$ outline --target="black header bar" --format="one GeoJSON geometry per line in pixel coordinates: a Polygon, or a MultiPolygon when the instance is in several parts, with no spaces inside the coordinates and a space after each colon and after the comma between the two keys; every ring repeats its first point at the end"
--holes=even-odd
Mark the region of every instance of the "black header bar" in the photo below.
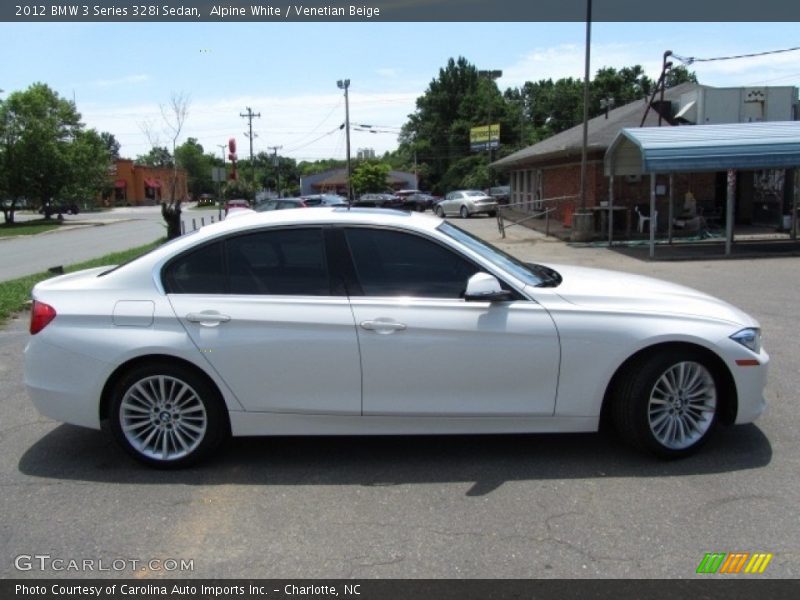
{"type": "MultiPolygon", "coordinates": [[[[205,0],[43,0],[38,1],[4,0],[0,5],[0,21],[11,22],[376,22],[580,22],[585,20],[587,0],[283,0],[210,2],[205,0]]],[[[664,2],[642,0],[592,0],[593,22],[769,22],[800,21],[800,2],[792,0],[671,0],[664,2]]]]}

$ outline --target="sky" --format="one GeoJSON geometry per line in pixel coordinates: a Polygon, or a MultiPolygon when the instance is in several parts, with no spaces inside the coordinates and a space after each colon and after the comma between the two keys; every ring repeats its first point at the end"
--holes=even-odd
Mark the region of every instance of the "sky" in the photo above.
{"type": "MultiPolygon", "coordinates": [[[[583,76],[585,25],[581,23],[0,23],[4,59],[0,71],[0,97],[42,81],[66,98],[74,100],[87,126],[112,133],[122,145],[121,154],[129,159],[148,152],[151,140],[167,146],[170,138],[161,113],[175,93],[189,98],[189,112],[179,144],[189,137],[197,138],[207,152],[223,153],[219,146],[236,137],[240,158],[248,155],[247,120],[239,115],[249,107],[261,116],[253,120],[255,154],[282,145],[278,153],[301,161],[345,157],[344,98],[336,80],[350,79],[351,154],[368,147],[378,154],[397,148],[397,131],[415,109],[415,102],[451,57],[463,56],[480,69],[502,69],[501,90],[539,79],[583,76]],[[379,134],[354,130],[363,123],[379,129],[379,134]]],[[[641,64],[651,78],[658,78],[665,49],[684,57],[708,58],[778,50],[799,46],[798,23],[593,23],[591,72],[606,66],[618,68],[641,64]]],[[[714,86],[800,86],[800,51],[752,58],[691,64],[701,83],[714,86]]]]}

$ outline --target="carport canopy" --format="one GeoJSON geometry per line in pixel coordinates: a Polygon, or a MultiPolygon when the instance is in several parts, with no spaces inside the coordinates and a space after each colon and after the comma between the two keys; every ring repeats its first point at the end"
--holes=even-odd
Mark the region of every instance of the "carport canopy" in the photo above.
{"type": "MultiPolygon", "coordinates": [[[[609,147],[604,158],[604,174],[611,178],[610,201],[613,206],[613,177],[625,175],[651,175],[651,192],[650,197],[651,213],[655,211],[655,175],[685,172],[711,172],[745,170],[794,168],[800,166],[800,121],[776,121],[771,122],[631,128],[621,130],[609,147]]],[[[733,240],[733,199],[730,184],[727,207],[726,255],[730,253],[730,246],[733,240]]],[[[650,256],[654,255],[655,234],[651,227],[650,238],[650,256]]],[[[792,214],[792,233],[796,232],[797,206],[792,214]]]]}
{"type": "Polygon", "coordinates": [[[788,168],[800,166],[800,121],[767,122],[666,127],[628,128],[621,130],[607,150],[604,161],[606,175],[634,175],[662,173],[788,168]]]}

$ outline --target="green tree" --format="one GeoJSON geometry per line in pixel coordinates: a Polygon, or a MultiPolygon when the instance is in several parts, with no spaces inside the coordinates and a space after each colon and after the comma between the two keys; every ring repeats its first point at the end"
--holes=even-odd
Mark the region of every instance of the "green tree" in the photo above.
{"type": "Polygon", "coordinates": [[[184,169],[187,173],[187,182],[190,195],[195,198],[204,193],[214,193],[215,187],[211,172],[217,162],[216,157],[205,153],[203,147],[196,138],[190,137],[181,145],[176,147],[175,156],[178,166],[184,169]]]}
{"type": "Polygon", "coordinates": [[[679,65],[669,70],[665,82],[665,87],[670,88],[687,82],[694,83],[699,83],[695,72],[688,70],[685,66],[679,65]]]}
{"type": "Polygon", "coordinates": [[[120,143],[118,142],[113,134],[106,132],[101,132],[100,136],[107,150],[110,155],[112,160],[117,161],[120,157],[120,143]]]}
{"type": "Polygon", "coordinates": [[[68,181],[62,189],[60,197],[75,203],[82,204],[85,209],[89,205],[94,205],[94,201],[100,191],[110,188],[111,178],[112,156],[109,151],[106,139],[94,129],[89,129],[78,133],[69,150],[71,174],[68,181]]]}
{"type": "Polygon", "coordinates": [[[501,128],[501,144],[510,142],[515,131],[512,127],[513,113],[508,107],[494,81],[480,76],[478,70],[463,57],[448,60],[446,67],[440,69],[439,76],[430,83],[425,93],[417,100],[415,113],[411,114],[401,133],[401,151],[410,157],[416,152],[417,162],[428,175],[427,183],[434,192],[443,193],[452,187],[460,187],[462,182],[456,182],[450,169],[453,164],[470,156],[469,132],[472,127],[500,122],[501,128]]]}
{"type": "Polygon", "coordinates": [[[235,180],[229,180],[224,186],[223,191],[223,195],[226,200],[231,199],[245,199],[252,203],[255,197],[255,192],[250,182],[243,179],[237,179],[235,180]]]}
{"type": "Polygon", "coordinates": [[[97,132],[86,132],[74,103],[62,98],[46,84],[36,83],[24,91],[12,92],[0,105],[0,180],[5,191],[13,201],[10,210],[4,211],[7,222],[13,223],[16,199],[23,198],[42,204],[65,193],[92,198],[102,189],[101,177],[96,174],[108,168],[110,155],[97,132]]]}
{"type": "Polygon", "coordinates": [[[171,168],[174,164],[173,156],[167,148],[163,146],[156,146],[151,148],[147,154],[137,156],[136,163],[151,167],[164,168],[171,168]]]}
{"type": "Polygon", "coordinates": [[[362,162],[353,170],[351,180],[355,195],[356,194],[375,192],[381,192],[387,189],[387,178],[391,169],[390,165],[386,163],[371,160],[362,162]]]}

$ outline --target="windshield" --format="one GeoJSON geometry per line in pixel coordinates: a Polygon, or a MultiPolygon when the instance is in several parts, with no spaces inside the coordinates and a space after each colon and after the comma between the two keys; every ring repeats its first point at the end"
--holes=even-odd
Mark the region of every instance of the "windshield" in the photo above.
{"type": "Polygon", "coordinates": [[[437,229],[444,234],[466,246],[484,258],[499,266],[526,284],[536,287],[557,287],[563,279],[556,271],[542,265],[525,263],[471,234],[447,222],[443,222],[437,229]]]}
{"type": "Polygon", "coordinates": [[[470,196],[476,197],[486,195],[482,192],[478,191],[469,191],[465,192],[465,195],[470,196]]]}

